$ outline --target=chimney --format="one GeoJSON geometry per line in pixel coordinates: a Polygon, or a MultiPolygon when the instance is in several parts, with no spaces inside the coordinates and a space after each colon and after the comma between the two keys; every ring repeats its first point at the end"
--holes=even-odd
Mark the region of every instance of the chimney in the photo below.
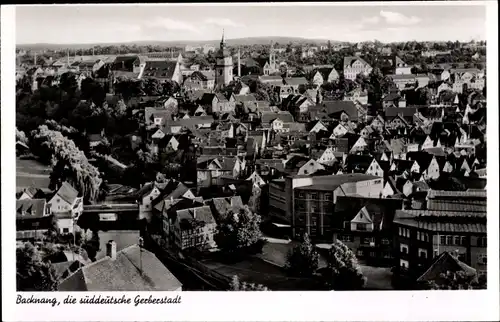
{"type": "Polygon", "coordinates": [[[116,258],[116,243],[112,240],[110,240],[106,245],[106,255],[110,257],[113,260],[117,259],[116,258]]]}

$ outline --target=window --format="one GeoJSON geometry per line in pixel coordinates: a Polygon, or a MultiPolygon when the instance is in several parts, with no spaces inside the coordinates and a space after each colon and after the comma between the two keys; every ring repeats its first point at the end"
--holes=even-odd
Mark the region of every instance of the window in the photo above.
{"type": "Polygon", "coordinates": [[[453,236],[446,236],[446,245],[452,245],[453,241],[453,236]]]}
{"type": "Polygon", "coordinates": [[[344,242],[353,242],[353,236],[349,235],[341,235],[340,238],[341,241],[344,242]]]}
{"type": "Polygon", "coordinates": [[[454,236],[454,245],[460,245],[460,236],[454,236]]]}
{"type": "Polygon", "coordinates": [[[404,244],[401,244],[400,247],[400,252],[403,254],[408,254],[408,245],[404,244]]]}
{"type": "Polygon", "coordinates": [[[299,198],[304,198],[304,193],[303,192],[299,192],[299,198]]]}
{"type": "Polygon", "coordinates": [[[317,193],[312,193],[311,196],[312,199],[317,200],[318,198],[318,197],[317,193]]]}
{"type": "Polygon", "coordinates": [[[64,228],[62,229],[63,233],[69,233],[69,228],[64,228]]]}
{"type": "Polygon", "coordinates": [[[370,252],[370,257],[376,257],[376,253],[374,252],[370,252]]]}
{"type": "Polygon", "coordinates": [[[482,264],[486,265],[487,263],[487,254],[479,254],[478,257],[478,264],[482,264]]]}
{"type": "Polygon", "coordinates": [[[440,244],[445,245],[446,245],[446,236],[440,236],[440,244]]]}
{"type": "Polygon", "coordinates": [[[350,221],[344,221],[343,224],[343,228],[345,229],[349,229],[350,227],[350,221]]]}
{"type": "Polygon", "coordinates": [[[374,240],[372,237],[366,237],[362,239],[362,243],[365,244],[369,244],[375,241],[374,240]]]}
{"type": "Polygon", "coordinates": [[[487,247],[487,241],[486,237],[478,237],[477,240],[477,246],[480,247],[487,247]]]}
{"type": "Polygon", "coordinates": [[[357,256],[361,257],[364,256],[364,251],[362,250],[358,250],[357,252],[357,256]]]}
{"type": "Polygon", "coordinates": [[[315,213],[317,211],[317,207],[315,205],[311,205],[311,213],[315,213]]]}
{"type": "Polygon", "coordinates": [[[427,259],[427,250],[425,249],[419,248],[418,250],[418,254],[419,258],[423,259],[427,259]]]}
{"type": "Polygon", "coordinates": [[[324,199],[327,200],[331,200],[331,196],[332,198],[331,194],[327,193],[324,195],[324,199]]]}
{"type": "Polygon", "coordinates": [[[467,243],[467,238],[465,236],[461,236],[460,240],[460,244],[461,246],[465,246],[467,243]]]}
{"type": "Polygon", "coordinates": [[[317,218],[316,216],[312,216],[311,219],[311,225],[313,226],[317,226],[317,218]]]}
{"type": "Polygon", "coordinates": [[[417,231],[417,240],[421,240],[421,232],[419,231],[417,231]]]}
{"type": "Polygon", "coordinates": [[[383,238],[381,241],[382,245],[388,245],[390,244],[390,240],[386,238],[383,238]]]}
{"type": "Polygon", "coordinates": [[[385,258],[390,258],[392,257],[390,252],[389,252],[386,251],[382,253],[382,257],[385,258]]]}
{"type": "Polygon", "coordinates": [[[409,262],[405,260],[402,260],[401,258],[400,263],[400,267],[406,269],[409,267],[409,262]]]}
{"type": "Polygon", "coordinates": [[[358,224],[360,223],[356,224],[356,230],[361,231],[366,231],[367,229],[367,224],[358,224]]]}

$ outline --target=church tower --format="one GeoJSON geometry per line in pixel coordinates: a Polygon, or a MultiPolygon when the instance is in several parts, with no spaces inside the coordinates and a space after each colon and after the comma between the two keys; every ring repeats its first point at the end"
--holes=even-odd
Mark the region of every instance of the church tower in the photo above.
{"type": "Polygon", "coordinates": [[[215,76],[215,86],[220,88],[222,86],[228,85],[233,78],[233,64],[232,57],[229,52],[226,46],[224,38],[224,30],[223,32],[219,50],[216,57],[215,76]]]}
{"type": "Polygon", "coordinates": [[[269,62],[270,68],[272,72],[272,73],[276,72],[277,68],[276,63],[276,58],[273,43],[271,40],[270,51],[269,62]]]}

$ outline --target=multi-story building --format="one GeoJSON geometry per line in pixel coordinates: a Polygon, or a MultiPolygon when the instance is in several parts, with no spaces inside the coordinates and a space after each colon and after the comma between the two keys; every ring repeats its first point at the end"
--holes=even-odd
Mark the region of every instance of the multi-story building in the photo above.
{"type": "Polygon", "coordinates": [[[353,56],[347,56],[349,57],[344,57],[344,75],[345,79],[355,80],[357,75],[361,73],[366,75],[370,73],[372,69],[372,67],[365,61],[362,58],[353,56]]]}
{"type": "Polygon", "coordinates": [[[432,261],[442,253],[446,251],[455,255],[459,260],[476,269],[479,275],[486,274],[487,253],[486,248],[486,214],[485,207],[486,199],[485,192],[476,192],[436,191],[430,190],[427,203],[427,210],[398,210],[395,215],[394,226],[396,236],[394,248],[395,264],[398,276],[406,276],[417,278],[431,265],[432,261]]]}
{"type": "Polygon", "coordinates": [[[163,211],[163,228],[165,239],[168,245],[182,250],[190,248],[207,249],[215,247],[214,235],[216,228],[216,223],[210,207],[205,205],[186,209],[178,209],[175,205],[170,209],[163,211]]]}
{"type": "Polygon", "coordinates": [[[331,238],[332,232],[330,224],[337,196],[356,195],[378,198],[383,188],[383,179],[375,176],[360,174],[340,174],[342,175],[312,176],[295,176],[271,181],[269,188],[269,201],[270,215],[281,219],[291,224],[294,236],[299,237],[306,232],[314,238],[331,238]]]}
{"type": "Polygon", "coordinates": [[[394,198],[368,198],[353,196],[339,196],[335,208],[334,217],[331,224],[334,234],[334,239],[338,239],[348,246],[356,255],[359,258],[374,265],[381,266],[391,266],[393,263],[393,232],[392,225],[395,212],[397,209],[401,209],[403,200],[394,198]]]}

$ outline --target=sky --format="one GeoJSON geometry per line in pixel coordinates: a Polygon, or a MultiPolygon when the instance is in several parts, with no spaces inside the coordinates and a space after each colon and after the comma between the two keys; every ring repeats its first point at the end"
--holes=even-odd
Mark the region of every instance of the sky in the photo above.
{"type": "Polygon", "coordinates": [[[284,5],[211,5],[190,6],[185,4],[177,6],[170,5],[164,6],[158,4],[144,6],[138,5],[98,6],[94,5],[60,6],[16,6],[16,44],[50,43],[55,44],[115,43],[124,42],[142,41],[194,40],[199,41],[220,39],[223,28],[227,39],[236,38],[270,36],[298,37],[356,42],[376,39],[383,42],[408,41],[456,40],[465,41],[486,39],[486,7],[478,4],[459,5],[451,3],[447,5],[420,5],[416,4],[404,5],[355,5],[329,6],[324,4],[302,6],[290,4],[284,5]]]}

